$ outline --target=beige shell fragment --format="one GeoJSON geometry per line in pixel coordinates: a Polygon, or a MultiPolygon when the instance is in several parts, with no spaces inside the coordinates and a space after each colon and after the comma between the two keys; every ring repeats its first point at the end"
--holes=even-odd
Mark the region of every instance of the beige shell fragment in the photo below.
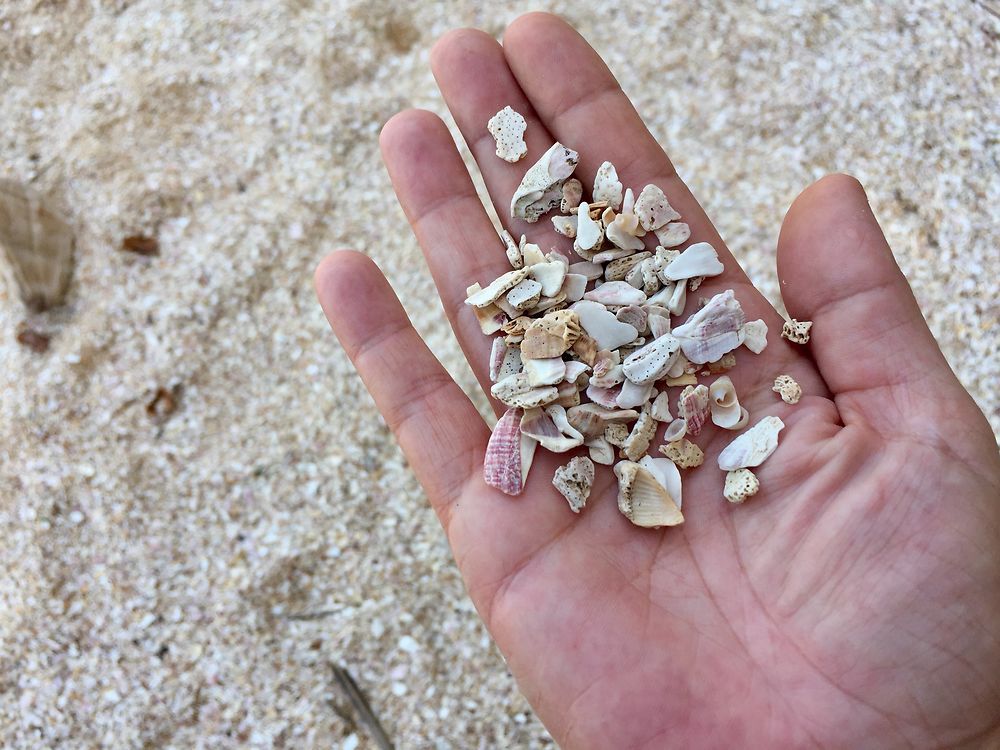
{"type": "Polygon", "coordinates": [[[772,389],[775,393],[778,393],[784,402],[790,404],[794,404],[798,403],[802,395],[802,390],[798,383],[789,375],[779,375],[775,380],[772,389]]]}
{"type": "Polygon", "coordinates": [[[522,268],[524,264],[521,249],[507,230],[500,231],[500,237],[504,245],[505,251],[512,268],[516,270],[522,268]]]}
{"type": "Polygon", "coordinates": [[[727,472],[724,489],[724,496],[730,503],[739,504],[759,491],[759,481],[751,470],[745,468],[727,472]]]}
{"type": "Polygon", "coordinates": [[[556,469],[552,481],[553,485],[567,500],[572,511],[577,514],[585,505],[590,494],[595,474],[595,465],[589,458],[577,456],[573,458],[566,464],[556,469]]]}
{"type": "Polygon", "coordinates": [[[657,395],[653,401],[650,409],[650,413],[653,418],[660,422],[671,422],[673,418],[670,411],[669,402],[669,394],[665,391],[657,395]]]}
{"type": "Polygon", "coordinates": [[[647,411],[643,411],[639,416],[629,435],[621,446],[623,452],[629,460],[638,461],[641,456],[646,453],[650,443],[654,436],[657,428],[657,423],[647,411]]]}
{"type": "Polygon", "coordinates": [[[496,141],[496,155],[507,162],[514,163],[518,161],[527,154],[527,146],[523,138],[527,125],[525,118],[508,105],[495,114],[487,123],[487,129],[496,141]]]}
{"type": "Polygon", "coordinates": [[[578,153],[557,142],[532,166],[528,169],[512,198],[511,207],[511,217],[523,219],[530,223],[536,222],[540,216],[559,205],[562,197],[562,185],[570,176],[578,163],[578,153]]]}
{"type": "Polygon", "coordinates": [[[490,378],[493,383],[521,372],[522,368],[522,362],[519,348],[510,347],[502,337],[497,337],[494,341],[490,362],[490,378]]]}
{"type": "Polygon", "coordinates": [[[577,234],[578,217],[573,215],[564,216],[558,215],[551,218],[555,231],[559,234],[571,239],[575,238],[577,234]]]}
{"type": "Polygon", "coordinates": [[[638,216],[641,227],[648,231],[655,231],[669,222],[682,218],[680,214],[671,207],[663,191],[656,185],[648,184],[643,189],[635,202],[634,213],[638,216]]]}
{"type": "Polygon", "coordinates": [[[592,403],[586,403],[566,410],[570,424],[583,434],[587,439],[605,434],[606,427],[610,424],[617,423],[627,423],[636,420],[640,414],[634,410],[609,409],[592,403]]]}
{"type": "Polygon", "coordinates": [[[609,466],[613,464],[615,459],[614,449],[608,441],[603,437],[597,436],[585,442],[591,460],[595,463],[609,466]]]}
{"type": "Polygon", "coordinates": [[[689,225],[683,222],[674,221],[668,223],[654,231],[659,245],[665,248],[672,248],[681,245],[690,238],[691,232],[689,225]]]}
{"type": "Polygon", "coordinates": [[[560,211],[565,214],[578,207],[582,199],[583,193],[582,183],[576,178],[570,178],[563,183],[562,190],[562,195],[560,203],[560,211]]]}
{"type": "Polygon", "coordinates": [[[608,262],[604,269],[604,277],[605,281],[620,281],[625,279],[628,274],[633,268],[648,258],[652,257],[652,253],[647,251],[636,253],[608,262]]]}
{"type": "Polygon", "coordinates": [[[695,468],[701,465],[704,460],[704,453],[701,448],[686,438],[681,438],[680,440],[668,443],[660,446],[659,450],[665,457],[671,459],[679,468],[695,468]]]}
{"type": "Polygon", "coordinates": [[[529,277],[538,282],[541,286],[540,292],[542,296],[551,297],[557,295],[566,276],[568,265],[558,260],[553,260],[532,265],[529,269],[529,277]]]}
{"type": "Polygon", "coordinates": [[[637,463],[629,461],[621,461],[613,468],[619,483],[618,503],[619,509],[634,525],[649,528],[678,525],[684,521],[682,513],[668,491],[651,472],[637,463]]]}
{"type": "Polygon", "coordinates": [[[31,309],[40,311],[61,304],[67,292],[74,268],[74,232],[68,223],[45,198],[31,188],[10,180],[0,180],[0,249],[7,259],[9,269],[24,304],[31,309]]]}
{"type": "Polygon", "coordinates": [[[528,269],[522,268],[509,271],[498,277],[486,287],[468,296],[465,302],[476,307],[486,307],[503,295],[527,277],[528,269]]]}
{"type": "Polygon", "coordinates": [[[521,432],[530,437],[548,450],[555,453],[562,453],[582,445],[584,441],[583,435],[572,426],[568,421],[565,408],[559,405],[552,404],[543,408],[530,408],[525,410],[521,423],[521,432]]]}
{"type": "Polygon", "coordinates": [[[623,186],[619,179],[614,165],[606,160],[597,170],[592,195],[594,201],[606,201],[608,206],[618,211],[622,205],[623,191],[623,186]]]}
{"type": "Polygon", "coordinates": [[[638,462],[641,466],[649,471],[669,493],[679,509],[682,509],[682,482],[680,473],[677,466],[667,458],[656,458],[647,455],[642,457],[638,462]]]}
{"type": "Polygon", "coordinates": [[[575,252],[586,260],[590,260],[599,249],[604,237],[604,229],[602,223],[591,218],[587,209],[587,203],[580,203],[581,210],[578,214],[577,229],[573,247],[575,252]]]}
{"type": "MultiPolygon", "coordinates": [[[[491,335],[500,330],[508,322],[506,314],[496,305],[491,302],[486,305],[481,307],[473,307],[473,311],[484,335],[491,335]]],[[[481,292],[483,288],[477,283],[470,286],[466,289],[466,293],[471,297],[481,292]]]]}
{"type": "Polygon", "coordinates": [[[554,402],[559,395],[556,386],[545,386],[535,387],[530,384],[527,373],[521,372],[498,381],[491,388],[491,395],[510,407],[517,407],[528,409],[554,402]]]}
{"type": "Polygon", "coordinates": [[[615,423],[607,425],[604,431],[604,438],[609,444],[621,448],[630,433],[629,427],[623,423],[615,423]]]}
{"type": "Polygon", "coordinates": [[[810,335],[810,330],[813,325],[811,321],[799,321],[793,318],[785,322],[782,329],[781,336],[794,343],[801,344],[805,344],[809,341],[810,335]]]}
{"type": "Polygon", "coordinates": [[[559,357],[569,349],[581,334],[579,319],[576,313],[570,310],[560,310],[548,313],[544,317],[532,321],[526,328],[521,346],[521,352],[523,360],[559,357]]]}
{"type": "Polygon", "coordinates": [[[749,468],[758,466],[773,453],[778,444],[778,434],[784,428],[784,424],[780,418],[773,416],[768,416],[763,418],[751,428],[738,436],[724,448],[718,457],[718,467],[725,471],[732,471],[742,468],[749,468]]]}

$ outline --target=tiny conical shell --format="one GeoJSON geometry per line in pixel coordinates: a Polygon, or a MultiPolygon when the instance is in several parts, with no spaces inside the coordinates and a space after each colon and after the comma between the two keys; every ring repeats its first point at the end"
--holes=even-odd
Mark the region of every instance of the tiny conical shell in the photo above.
{"type": "Polygon", "coordinates": [[[603,284],[598,288],[588,292],[584,296],[585,300],[596,302],[606,305],[640,305],[646,302],[647,298],[643,292],[622,281],[611,281],[603,284]]]}
{"type": "Polygon", "coordinates": [[[523,268],[511,270],[499,276],[486,287],[479,290],[468,296],[465,303],[477,307],[484,307],[492,303],[526,278],[528,274],[528,269],[523,268]]]}
{"type": "Polygon", "coordinates": [[[653,231],[663,226],[669,222],[681,218],[679,214],[671,207],[664,193],[658,186],[650,184],[644,187],[635,202],[634,213],[638,216],[641,227],[648,231],[653,231]]]}
{"type": "Polygon", "coordinates": [[[663,270],[666,278],[675,281],[690,279],[696,277],[706,277],[713,276],[723,273],[724,265],[719,261],[717,252],[708,242],[702,242],[691,245],[686,249],[663,270]]]}
{"type": "Polygon", "coordinates": [[[511,217],[523,219],[529,223],[537,221],[539,217],[559,204],[562,198],[562,185],[570,176],[578,163],[578,153],[556,142],[525,174],[520,184],[513,194],[511,205],[511,217]]]}
{"type": "Polygon", "coordinates": [[[553,486],[565,497],[574,513],[579,513],[586,503],[589,496],[594,479],[595,469],[593,462],[588,458],[579,456],[573,458],[566,464],[556,469],[553,478],[553,486]]]}
{"type": "Polygon", "coordinates": [[[606,160],[597,170],[592,195],[594,201],[605,201],[616,211],[622,206],[623,186],[619,179],[614,165],[606,160]]]}
{"type": "Polygon", "coordinates": [[[738,436],[722,450],[718,458],[719,468],[725,471],[733,471],[737,469],[754,467],[758,466],[773,453],[778,444],[778,433],[784,428],[784,424],[780,418],[773,416],[768,416],[763,418],[751,428],[738,436]]]}
{"type": "Polygon", "coordinates": [[[496,155],[506,161],[512,163],[516,162],[525,156],[527,152],[527,146],[524,140],[524,135],[527,125],[524,117],[507,105],[488,120],[487,129],[496,141],[496,155]]]}
{"type": "Polygon", "coordinates": [[[676,503],[667,490],[654,476],[650,471],[632,461],[622,461],[615,465],[614,470],[619,482],[618,507],[621,512],[634,524],[641,527],[652,528],[677,525],[683,522],[684,518],[676,503]]]}
{"type": "Polygon", "coordinates": [[[741,307],[732,290],[727,290],[712,297],[704,307],[692,314],[684,324],[673,328],[672,335],[680,339],[682,352],[693,363],[701,364],[717,360],[740,345],[743,341],[745,317],[741,307]]]}
{"type": "MultiPolygon", "coordinates": [[[[678,441],[685,437],[687,429],[687,423],[685,418],[678,418],[670,421],[664,433],[664,443],[669,443],[678,441]]],[[[660,396],[667,396],[666,391],[660,396]]]]}
{"type": "Polygon", "coordinates": [[[679,470],[673,462],[666,458],[654,458],[648,455],[642,457],[638,463],[653,474],[669,493],[679,509],[682,509],[682,482],[679,470]]]}
{"type": "Polygon", "coordinates": [[[565,452],[583,444],[585,437],[568,422],[564,407],[552,404],[543,408],[534,408],[525,410],[520,425],[521,432],[536,441],[543,447],[552,452],[557,453],[565,452]]]}
{"type": "Polygon", "coordinates": [[[654,231],[660,245],[665,248],[671,248],[679,246],[685,242],[690,238],[691,232],[689,225],[683,222],[672,221],[654,231]]]}
{"type": "Polygon", "coordinates": [[[693,436],[698,436],[703,425],[707,422],[710,412],[708,387],[703,385],[685,387],[678,398],[678,416],[686,420],[687,432],[693,436]]]}
{"type": "Polygon", "coordinates": [[[65,218],[44,198],[32,188],[10,180],[0,180],[0,249],[7,259],[7,265],[24,304],[31,309],[40,311],[61,304],[68,290],[74,267],[74,232],[65,218]]]}
{"type": "Polygon", "coordinates": [[[712,422],[723,429],[737,429],[742,416],[745,411],[739,403],[734,384],[728,376],[722,376],[713,382],[709,388],[709,402],[712,422]]]}
{"type": "Polygon", "coordinates": [[[758,354],[762,352],[766,346],[768,329],[766,323],[761,319],[747,322],[744,326],[744,346],[752,352],[758,354]]]}
{"type": "Polygon", "coordinates": [[[680,342],[669,333],[653,340],[626,358],[623,363],[623,369],[626,377],[634,383],[641,385],[650,384],[664,376],[674,361],[680,349],[680,342]]]}
{"type": "Polygon", "coordinates": [[[727,472],[724,489],[724,496],[730,503],[739,504],[749,497],[755,495],[759,489],[759,481],[750,469],[745,468],[727,472]]]}

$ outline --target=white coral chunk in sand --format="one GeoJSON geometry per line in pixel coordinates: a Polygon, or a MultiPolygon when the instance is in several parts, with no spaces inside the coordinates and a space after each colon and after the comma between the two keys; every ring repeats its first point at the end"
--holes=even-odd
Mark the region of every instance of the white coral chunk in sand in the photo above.
{"type": "Polygon", "coordinates": [[[527,126],[525,118],[508,105],[491,117],[487,124],[487,129],[496,141],[496,155],[506,161],[512,163],[516,162],[525,156],[527,152],[527,146],[523,137],[527,126]]]}

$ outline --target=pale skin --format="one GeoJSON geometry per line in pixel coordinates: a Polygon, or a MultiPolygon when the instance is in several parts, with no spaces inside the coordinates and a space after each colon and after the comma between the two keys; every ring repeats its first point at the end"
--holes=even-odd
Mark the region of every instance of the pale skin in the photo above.
{"type": "MultiPolygon", "coordinates": [[[[659,185],[692,228],[692,240],[714,245],[727,270],[690,297],[685,318],[703,297],[732,287],[750,319],[764,318],[770,330],[768,348],[758,356],[741,349],[731,375],[752,422],[776,414],[787,424],[777,452],[758,470],[761,492],[739,507],[726,503],[715,459],[732,434],[709,427],[697,440],[707,453],[704,466],[683,472],[685,524],[668,530],[638,530],[617,511],[614,474],[601,466],[587,509],[575,517],[549,480],[566,455],[537,457],[524,495],[511,499],[483,483],[481,467],[490,429],[415,332],[384,277],[366,256],[346,250],[332,254],[317,269],[316,290],[330,323],[386,419],[441,520],[471,597],[537,715],[564,748],[1000,747],[1000,458],[988,423],[950,369],[928,329],[857,180],[831,175],[808,187],[790,207],[779,234],[777,264],[783,299],[791,316],[814,321],[811,342],[803,347],[778,339],[782,318],[751,283],[599,57],[573,29],[555,16],[530,13],[507,27],[502,45],[482,31],[449,32],[434,48],[430,59],[440,90],[475,157],[501,217],[523,172],[555,139],[581,152],[577,174],[586,186],[602,160],[611,160],[628,186],[659,185]],[[498,159],[484,123],[508,103],[527,118],[528,158],[515,166],[498,159]],[[785,405],[770,388],[777,374],[792,374],[806,394],[796,406],[785,405]]],[[[468,283],[489,281],[510,267],[445,124],[429,111],[405,111],[385,124],[380,145],[394,188],[425,254],[452,326],[481,384],[487,385],[488,341],[463,301],[468,283]]],[[[545,216],[537,225],[508,221],[511,234],[569,251],[545,216]]]]}

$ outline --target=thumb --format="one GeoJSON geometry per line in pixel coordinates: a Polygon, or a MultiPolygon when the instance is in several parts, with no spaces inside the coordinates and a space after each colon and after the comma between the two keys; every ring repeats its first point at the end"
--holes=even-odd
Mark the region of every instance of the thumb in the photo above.
{"type": "Polygon", "coordinates": [[[845,175],[828,175],[809,187],[794,201],[787,214],[779,236],[777,262],[782,295],[789,314],[796,319],[814,321],[809,344],[818,368],[835,398],[845,424],[860,419],[885,433],[899,431],[904,425],[927,421],[928,410],[961,400],[963,408],[976,407],[953,374],[933,336],[873,214],[860,182],[845,175]]]}

